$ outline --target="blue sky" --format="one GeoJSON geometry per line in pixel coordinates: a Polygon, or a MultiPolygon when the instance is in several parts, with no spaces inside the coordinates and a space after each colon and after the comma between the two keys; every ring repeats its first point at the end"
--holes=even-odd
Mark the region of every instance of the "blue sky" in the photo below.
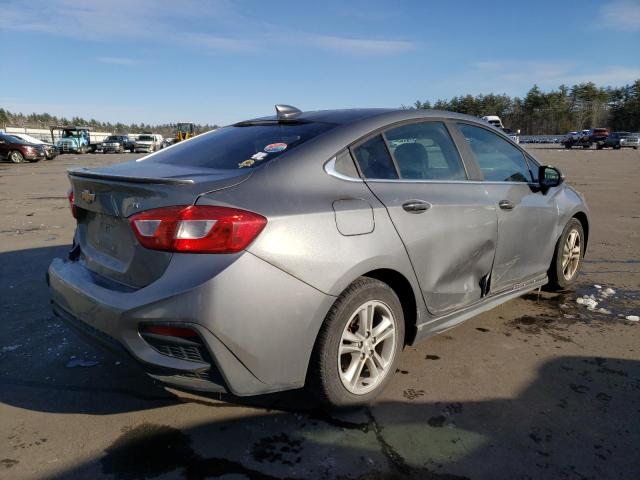
{"type": "Polygon", "coordinates": [[[640,78],[640,0],[561,1],[392,1],[279,1],[113,0],[0,0],[0,38],[3,60],[0,69],[0,106],[13,111],[40,112],[113,121],[156,123],[185,120],[223,124],[272,112],[274,103],[288,103],[305,110],[329,108],[396,106],[422,100],[491,92],[522,96],[534,82],[544,89],[591,80],[602,85],[622,85],[640,78]]]}

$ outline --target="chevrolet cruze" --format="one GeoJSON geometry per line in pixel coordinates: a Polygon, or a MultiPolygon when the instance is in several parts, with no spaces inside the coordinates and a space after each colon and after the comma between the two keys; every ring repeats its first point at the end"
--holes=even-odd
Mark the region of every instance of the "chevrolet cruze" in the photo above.
{"type": "Polygon", "coordinates": [[[565,182],[558,169],[542,165],[501,132],[476,118],[440,111],[367,109],[305,112],[280,104],[274,116],[240,122],[202,135],[137,160],[101,168],[82,168],[69,171],[71,209],[78,222],[69,258],[53,260],[47,274],[54,312],[80,331],[101,342],[125,350],[155,378],[178,388],[252,395],[306,386],[321,400],[336,407],[370,402],[391,378],[403,347],[448,329],[477,314],[544,285],[563,289],[575,282],[588,241],[590,219],[583,197],[565,182]]]}

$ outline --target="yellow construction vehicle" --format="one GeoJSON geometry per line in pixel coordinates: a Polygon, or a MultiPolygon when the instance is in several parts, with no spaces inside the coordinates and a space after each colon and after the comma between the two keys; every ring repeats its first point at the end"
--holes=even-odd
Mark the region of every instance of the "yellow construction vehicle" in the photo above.
{"type": "Polygon", "coordinates": [[[191,138],[197,134],[194,123],[189,122],[177,123],[176,132],[174,142],[175,143],[191,138]]]}

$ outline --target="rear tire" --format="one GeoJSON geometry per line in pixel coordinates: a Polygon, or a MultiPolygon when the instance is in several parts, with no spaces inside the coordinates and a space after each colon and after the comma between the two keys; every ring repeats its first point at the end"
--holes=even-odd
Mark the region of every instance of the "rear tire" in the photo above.
{"type": "Polygon", "coordinates": [[[11,152],[10,151],[8,159],[13,163],[22,163],[25,161],[24,157],[20,151],[15,150],[11,152]]]}
{"type": "Polygon", "coordinates": [[[395,372],[397,361],[404,344],[404,320],[402,307],[396,294],[389,286],[378,280],[361,276],[349,286],[337,299],[327,315],[316,340],[307,377],[306,388],[326,406],[345,407],[369,404],[380,394],[395,372]]]}
{"type": "Polygon", "coordinates": [[[585,241],[584,230],[580,221],[573,217],[565,227],[561,236],[557,243],[553,258],[548,272],[549,284],[552,290],[564,290],[574,285],[578,276],[584,255],[585,241]]]}

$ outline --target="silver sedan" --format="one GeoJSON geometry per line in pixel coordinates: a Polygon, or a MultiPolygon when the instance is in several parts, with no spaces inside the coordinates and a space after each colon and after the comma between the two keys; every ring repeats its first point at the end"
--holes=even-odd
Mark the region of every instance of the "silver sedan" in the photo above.
{"type": "Polygon", "coordinates": [[[78,219],[73,248],[66,259],[55,259],[47,272],[54,312],[88,337],[131,354],[155,378],[175,387],[249,395],[304,387],[330,406],[370,403],[390,380],[402,349],[547,283],[552,288],[569,288],[576,280],[589,237],[589,214],[583,197],[565,182],[559,169],[543,165],[503,134],[475,118],[441,111],[368,109],[304,112],[281,104],[273,116],[240,122],[180,143],[138,160],[96,169],[83,168],[70,171],[72,214],[78,219]]]}

